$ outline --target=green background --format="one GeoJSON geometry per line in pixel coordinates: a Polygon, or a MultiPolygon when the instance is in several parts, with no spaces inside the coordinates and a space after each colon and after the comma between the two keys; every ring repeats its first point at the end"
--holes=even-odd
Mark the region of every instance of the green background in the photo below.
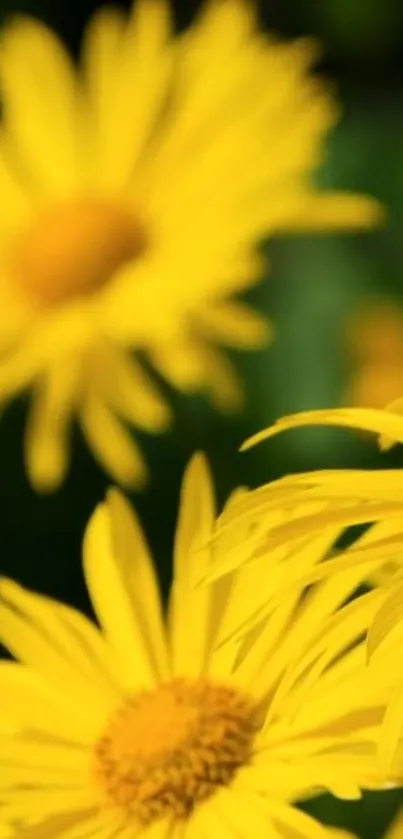
{"type": "MultiPolygon", "coordinates": [[[[380,468],[403,464],[399,448],[381,457],[373,441],[331,429],[306,429],[279,437],[242,456],[236,452],[242,440],[280,415],[301,409],[336,406],[341,402],[350,371],[345,351],[345,333],[350,316],[363,301],[378,292],[399,300],[403,295],[403,3],[399,0],[266,0],[259,9],[262,24],[287,36],[316,33],[324,44],[324,60],[317,70],[336,83],[344,108],[344,117],[329,141],[328,159],[317,180],[327,186],[365,191],[381,199],[388,207],[388,220],[380,231],[356,236],[332,235],[285,237],[270,242],[271,274],[249,298],[277,324],[277,343],[265,351],[233,356],[246,384],[246,410],[237,417],[218,416],[202,398],[183,398],[166,390],[176,409],[176,423],[172,433],[155,438],[139,435],[151,467],[152,483],[144,493],[132,496],[153,548],[165,592],[169,581],[172,544],[180,480],[186,461],[195,449],[206,450],[215,473],[220,502],[238,482],[253,486],[286,473],[313,468],[360,466],[380,468]]],[[[23,398],[6,410],[0,421],[0,459],[2,478],[0,483],[1,573],[90,611],[80,569],[80,546],[85,524],[96,503],[103,498],[109,481],[93,460],[75,430],[73,465],[64,486],[52,496],[36,496],[27,484],[23,470],[21,441],[26,406],[23,398]]],[[[329,823],[350,827],[369,839],[380,836],[402,797],[396,792],[366,796],[364,802],[343,804],[326,797],[309,807],[329,823]]],[[[83,26],[97,2],[82,2],[73,13],[70,0],[0,0],[0,23],[15,12],[27,12],[42,19],[57,29],[76,54],[83,26]]],[[[179,0],[174,5],[178,27],[189,23],[197,4],[179,0]]]]}

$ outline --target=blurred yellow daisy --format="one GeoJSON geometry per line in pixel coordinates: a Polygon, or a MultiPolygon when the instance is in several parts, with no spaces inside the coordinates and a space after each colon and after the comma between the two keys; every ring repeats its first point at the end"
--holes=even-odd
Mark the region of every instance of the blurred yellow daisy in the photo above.
{"type": "MultiPolygon", "coordinates": [[[[341,798],[358,799],[362,787],[376,788],[380,784],[375,758],[375,745],[386,697],[395,681],[395,667],[377,679],[369,679],[364,640],[368,625],[382,600],[377,590],[348,602],[362,578],[360,568],[310,587],[296,585],[285,595],[277,586],[277,573],[291,555],[299,566],[312,567],[327,555],[340,530],[332,526],[307,533],[304,545],[294,552],[285,540],[269,561],[246,563],[236,572],[209,586],[199,584],[216,558],[213,536],[217,528],[211,482],[204,458],[196,455],[185,474],[174,551],[174,576],[166,622],[163,616],[153,565],[139,524],[122,496],[114,490],[90,519],[84,542],[84,573],[100,628],[75,610],[3,579],[0,585],[0,639],[18,661],[0,661],[0,712],[15,732],[0,737],[0,822],[29,824],[17,834],[21,839],[99,837],[217,837],[326,839],[332,832],[294,806],[298,801],[327,789],[341,798]],[[258,621],[250,633],[233,634],[233,626],[269,593],[272,604],[263,621],[258,621]]],[[[238,552],[247,560],[240,529],[237,535],[238,552]]],[[[240,490],[227,503],[236,503],[240,490]]],[[[232,545],[221,541],[223,552],[232,545]]]]}
{"type": "Polygon", "coordinates": [[[231,409],[242,397],[236,378],[219,344],[248,349],[264,345],[270,333],[266,321],[232,296],[257,283],[263,267],[255,248],[264,237],[281,230],[371,226],[380,216],[376,202],[350,194],[318,194],[308,177],[321,158],[323,139],[337,116],[329,94],[308,73],[317,51],[306,41],[286,45],[257,31],[251,6],[242,0],[208,1],[196,22],[184,35],[173,36],[165,0],[138,0],[129,16],[110,8],[96,14],[85,35],[80,66],[76,71],[55,35],[38,23],[22,17],[4,30],[0,47],[0,69],[3,127],[0,143],[0,185],[2,197],[0,216],[0,402],[29,387],[33,391],[26,435],[26,465],[31,482],[39,489],[51,489],[62,479],[68,464],[69,424],[75,415],[96,457],[118,482],[141,485],[147,472],[141,452],[122,422],[127,421],[150,432],[161,432],[170,421],[170,411],[147,370],[128,351],[140,351],[170,384],[181,391],[206,390],[218,406],[231,409]]]}
{"type": "Polygon", "coordinates": [[[403,307],[389,299],[378,299],[361,306],[349,320],[346,331],[346,346],[348,358],[349,376],[344,401],[349,406],[382,408],[403,393],[403,307]]]}

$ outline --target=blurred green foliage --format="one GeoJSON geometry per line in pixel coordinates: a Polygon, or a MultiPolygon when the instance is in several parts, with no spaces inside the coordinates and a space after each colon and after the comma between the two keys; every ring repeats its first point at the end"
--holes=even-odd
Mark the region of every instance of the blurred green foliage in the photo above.
{"type": "MultiPolygon", "coordinates": [[[[144,494],[132,497],[154,549],[165,592],[169,581],[171,550],[180,480],[186,460],[195,449],[205,449],[213,466],[220,502],[237,482],[253,485],[288,472],[333,466],[379,468],[403,465],[402,453],[397,449],[381,457],[372,440],[330,429],[306,429],[277,438],[241,456],[236,450],[244,438],[286,412],[339,405],[350,373],[345,351],[345,331],[350,315],[375,292],[403,298],[403,4],[396,0],[261,0],[260,10],[263,23],[289,36],[314,33],[324,42],[324,59],[320,70],[338,86],[345,116],[330,140],[328,158],[319,175],[320,182],[334,187],[365,191],[378,197],[387,207],[386,225],[370,235],[285,237],[270,244],[271,273],[251,297],[276,323],[277,341],[268,350],[233,357],[245,381],[246,410],[238,417],[220,417],[200,398],[190,399],[171,394],[178,420],[171,434],[141,440],[150,463],[153,482],[144,494]]],[[[28,486],[23,472],[21,439],[26,406],[22,400],[7,409],[0,426],[1,573],[16,577],[20,582],[90,610],[79,565],[81,539],[86,521],[97,502],[102,498],[108,483],[75,433],[73,465],[65,485],[53,496],[37,497],[28,486]]],[[[364,802],[343,804],[324,797],[308,807],[328,823],[348,826],[370,839],[380,836],[402,796],[396,792],[367,796],[364,802]]],[[[98,3],[88,0],[73,9],[69,0],[0,0],[0,21],[18,11],[37,16],[57,29],[75,52],[85,20],[98,3]]],[[[176,0],[175,9],[179,25],[188,22],[197,4],[176,0]]]]}

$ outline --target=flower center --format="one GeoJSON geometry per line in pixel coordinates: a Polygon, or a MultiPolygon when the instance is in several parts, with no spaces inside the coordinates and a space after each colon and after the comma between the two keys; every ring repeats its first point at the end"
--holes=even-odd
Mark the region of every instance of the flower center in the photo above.
{"type": "Polygon", "coordinates": [[[125,263],[140,256],[146,247],[146,238],[144,229],[134,214],[123,205],[100,199],[83,199],[53,206],[41,212],[20,238],[12,256],[12,265],[15,276],[26,292],[41,305],[56,305],[76,296],[91,294],[106,283],[117,269],[125,263]]]}
{"type": "Polygon", "coordinates": [[[107,729],[95,747],[95,777],[108,801],[125,809],[127,813],[142,824],[148,824],[155,819],[169,815],[179,818],[187,816],[196,804],[210,796],[218,787],[229,784],[239,768],[250,760],[256,728],[255,709],[251,699],[230,687],[202,680],[194,682],[176,678],[171,682],[163,684],[154,692],[142,692],[128,699],[109,723],[107,729]]]}

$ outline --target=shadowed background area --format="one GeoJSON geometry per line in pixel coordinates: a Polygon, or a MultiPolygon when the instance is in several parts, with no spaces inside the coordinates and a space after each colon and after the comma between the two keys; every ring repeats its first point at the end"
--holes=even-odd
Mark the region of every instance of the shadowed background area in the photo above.
{"type": "MultiPolygon", "coordinates": [[[[254,485],[283,474],[312,468],[351,467],[389,468],[403,464],[399,448],[380,456],[372,439],[331,429],[304,429],[266,443],[244,455],[236,454],[241,440],[286,412],[351,403],[379,405],[403,392],[403,60],[403,6],[399,0],[325,0],[262,0],[258,9],[262,25],[287,37],[314,35],[324,44],[318,70],[333,83],[343,104],[343,117],[329,140],[327,160],[317,178],[323,186],[370,193],[387,205],[385,226],[371,234],[347,235],[284,236],[270,243],[271,273],[248,298],[276,324],[277,339],[266,351],[232,355],[245,383],[245,412],[236,416],[219,416],[202,397],[192,398],[169,394],[177,417],[172,433],[156,437],[140,436],[152,475],[152,484],[140,495],[132,495],[154,551],[165,591],[169,582],[171,549],[180,480],[187,459],[196,448],[206,450],[215,473],[219,501],[238,483],[254,485]]],[[[65,484],[53,495],[37,497],[28,485],[23,470],[21,441],[26,405],[21,399],[6,410],[0,421],[0,457],[2,476],[0,485],[1,573],[15,578],[21,583],[89,610],[79,564],[81,538],[87,519],[109,484],[75,431],[73,464],[65,484]]],[[[0,24],[21,11],[40,18],[57,30],[75,55],[78,50],[82,30],[89,15],[100,5],[94,0],[78,3],[73,12],[70,0],[0,0],[0,24]]],[[[326,821],[353,829],[369,839],[380,836],[396,807],[400,794],[390,792],[366,797],[365,802],[344,804],[325,798],[310,808],[326,821]]],[[[174,11],[178,28],[188,25],[198,5],[194,0],[174,0],[174,11]]]]}

